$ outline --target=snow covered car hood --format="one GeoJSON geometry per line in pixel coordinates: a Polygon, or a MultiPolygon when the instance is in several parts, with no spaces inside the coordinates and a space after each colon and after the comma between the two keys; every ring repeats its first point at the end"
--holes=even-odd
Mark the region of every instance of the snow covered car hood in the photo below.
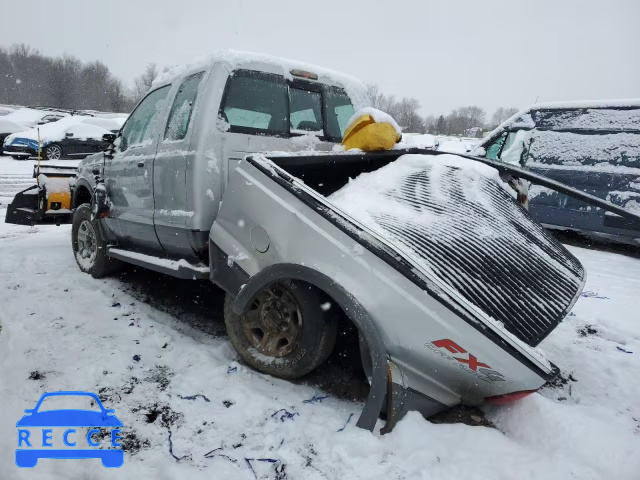
{"type": "Polygon", "coordinates": [[[441,295],[462,299],[472,305],[483,320],[502,326],[510,333],[528,345],[535,346],[561,322],[578,298],[584,284],[585,274],[582,265],[517,203],[495,169],[454,155],[403,155],[393,162],[373,172],[363,174],[329,197],[330,201],[351,217],[391,242],[418,265],[441,295]]]}

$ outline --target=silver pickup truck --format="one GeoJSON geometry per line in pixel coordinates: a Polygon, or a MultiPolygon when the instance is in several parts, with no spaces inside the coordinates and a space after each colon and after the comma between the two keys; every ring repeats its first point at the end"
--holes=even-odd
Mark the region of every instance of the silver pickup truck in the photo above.
{"type": "Polygon", "coordinates": [[[559,372],[535,347],[567,315],[585,283],[583,267],[516,202],[495,170],[479,164],[480,160],[425,151],[333,152],[355,110],[366,104],[363,86],[348,77],[294,62],[227,52],[159,81],[133,111],[109,151],[87,158],[79,167],[72,195],[73,216],[72,247],[80,269],[97,277],[106,275],[122,261],[186,279],[208,279],[226,290],[225,320],[230,340],[247,365],[283,379],[304,376],[324,362],[333,349],[338,329],[347,321],[358,329],[362,361],[370,382],[370,392],[357,425],[371,430],[385,408],[389,429],[411,408],[430,415],[457,404],[504,403],[535,391],[559,372]]]}

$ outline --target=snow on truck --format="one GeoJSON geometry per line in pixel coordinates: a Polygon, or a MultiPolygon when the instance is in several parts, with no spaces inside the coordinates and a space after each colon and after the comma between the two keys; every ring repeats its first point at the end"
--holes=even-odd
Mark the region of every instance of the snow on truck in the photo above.
{"type": "Polygon", "coordinates": [[[373,109],[355,112],[366,105],[365,88],[349,77],[315,67],[264,56],[225,52],[159,79],[129,117],[111,148],[80,163],[71,197],[73,214],[72,247],[80,269],[99,278],[125,262],[186,279],[208,279],[226,291],[225,321],[230,340],[247,365],[280,378],[298,378],[310,372],[327,360],[343,322],[351,322],[359,332],[362,362],[372,387],[357,425],[372,430],[381,411],[386,410],[389,429],[411,408],[430,415],[457,404],[504,403],[535,391],[559,371],[535,348],[569,312],[585,284],[580,262],[529,216],[506,183],[512,175],[572,194],[614,211],[616,207],[520,168],[500,162],[415,149],[392,149],[400,134],[394,121],[373,109]],[[351,150],[335,149],[340,140],[351,150]]]}

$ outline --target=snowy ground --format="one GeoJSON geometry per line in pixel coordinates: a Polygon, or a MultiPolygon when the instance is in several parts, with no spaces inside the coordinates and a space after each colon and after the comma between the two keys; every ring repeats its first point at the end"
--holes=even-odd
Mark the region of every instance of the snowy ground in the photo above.
{"type": "MultiPolygon", "coordinates": [[[[321,392],[316,385],[296,385],[257,373],[240,364],[223,331],[220,291],[205,284],[184,283],[141,272],[98,281],[78,271],[71,252],[69,226],[22,227],[0,223],[0,461],[2,478],[109,478],[346,479],[459,478],[470,479],[637,479],[640,466],[640,326],[637,297],[640,290],[640,259],[614,253],[569,247],[589,272],[585,292],[568,318],[540,345],[564,373],[556,384],[507,408],[489,408],[484,413],[498,428],[429,423],[417,414],[410,414],[387,436],[354,428],[362,404],[321,392]],[[124,425],[125,465],[120,469],[104,469],[98,460],[41,460],[34,469],[19,469],[13,464],[17,438],[15,423],[27,408],[32,408],[42,393],[57,390],[85,390],[99,393],[107,408],[113,408],[124,425]]],[[[0,157],[0,214],[4,219],[6,205],[8,172],[28,178],[27,164],[0,157]]]]}

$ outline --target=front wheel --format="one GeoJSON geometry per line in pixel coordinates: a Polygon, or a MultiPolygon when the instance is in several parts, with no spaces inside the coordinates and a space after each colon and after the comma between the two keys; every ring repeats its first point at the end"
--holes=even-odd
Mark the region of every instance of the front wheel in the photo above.
{"type": "Polygon", "coordinates": [[[258,370],[276,377],[290,379],[302,377],[321,365],[329,356],[335,344],[337,329],[336,315],[331,310],[325,311],[326,300],[317,289],[305,283],[293,281],[284,281],[267,286],[257,294],[248,310],[241,316],[232,311],[233,298],[227,294],[225,301],[225,324],[233,346],[246,363],[258,370]]]}
{"type": "Polygon", "coordinates": [[[72,227],[72,246],[75,258],[79,267],[83,272],[91,274],[95,278],[100,278],[105,276],[112,272],[118,265],[117,261],[108,257],[106,251],[107,244],[102,238],[96,221],[91,219],[91,208],[90,204],[86,203],[79,206],[74,213],[72,227]]]}

